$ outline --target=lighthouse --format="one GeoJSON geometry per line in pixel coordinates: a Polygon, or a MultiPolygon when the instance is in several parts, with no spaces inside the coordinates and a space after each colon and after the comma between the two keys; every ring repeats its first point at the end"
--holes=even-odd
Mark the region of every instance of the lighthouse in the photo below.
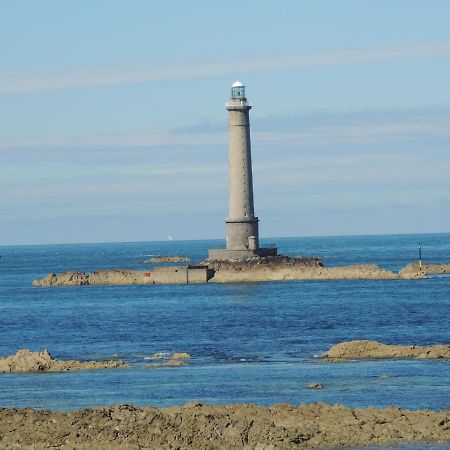
{"type": "Polygon", "coordinates": [[[252,107],[247,101],[244,85],[237,80],[231,87],[231,97],[226,104],[228,115],[229,143],[229,214],[225,222],[226,226],[226,249],[209,249],[209,259],[221,260],[242,259],[258,256],[269,256],[277,254],[277,248],[261,248],[259,244],[258,217],[255,216],[254,207],[250,128],[249,112],[252,107]]]}

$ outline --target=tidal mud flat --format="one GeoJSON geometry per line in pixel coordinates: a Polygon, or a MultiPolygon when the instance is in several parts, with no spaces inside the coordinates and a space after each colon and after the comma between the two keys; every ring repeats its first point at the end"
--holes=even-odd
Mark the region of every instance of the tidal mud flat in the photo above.
{"type": "Polygon", "coordinates": [[[275,257],[262,257],[241,261],[205,261],[194,266],[181,266],[157,267],[152,271],[145,271],[125,269],[109,269],[88,273],[84,272],[70,271],[59,274],[49,273],[46,277],[32,281],[33,286],[66,286],[91,285],[175,284],[202,283],[255,282],[291,280],[363,280],[416,279],[425,278],[430,275],[437,274],[450,274],[450,264],[425,264],[421,266],[417,263],[408,264],[398,272],[393,272],[382,268],[375,264],[365,264],[331,267],[324,267],[321,258],[312,258],[277,256],[275,257]]]}
{"type": "Polygon", "coordinates": [[[332,406],[324,403],[306,404],[296,407],[289,404],[281,404],[265,407],[250,404],[215,406],[194,402],[184,406],[159,409],[151,407],[141,408],[129,404],[80,410],[63,413],[42,410],[5,408],[0,409],[0,448],[39,449],[53,448],[64,449],[83,449],[102,448],[128,450],[139,448],[144,449],[264,449],[323,448],[350,447],[380,444],[396,444],[408,442],[450,442],[450,412],[436,412],[429,410],[414,411],[392,407],[385,409],[353,409],[340,405],[332,406]]]}

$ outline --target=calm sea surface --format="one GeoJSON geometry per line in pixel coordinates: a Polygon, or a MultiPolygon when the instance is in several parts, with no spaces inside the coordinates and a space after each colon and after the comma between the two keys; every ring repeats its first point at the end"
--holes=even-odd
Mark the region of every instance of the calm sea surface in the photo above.
{"type": "MultiPolygon", "coordinates": [[[[158,286],[96,286],[45,288],[31,287],[32,280],[48,273],[72,270],[88,271],[114,267],[137,269],[152,268],[140,262],[153,255],[184,255],[198,262],[206,257],[207,248],[224,245],[222,241],[171,241],[155,242],[0,247],[0,355],[9,355],[21,348],[36,350],[48,348],[55,357],[65,359],[122,359],[132,364],[134,368],[65,373],[0,375],[0,406],[47,408],[63,410],[121,403],[162,406],[183,404],[194,399],[214,403],[250,402],[267,405],[279,402],[302,403],[323,401],[357,407],[398,405],[407,408],[450,409],[450,365],[448,361],[369,361],[334,364],[320,362],[317,357],[334,343],[354,339],[373,339],[388,343],[425,345],[450,342],[450,276],[423,280],[315,281],[158,286]],[[145,368],[152,353],[175,351],[188,352],[193,356],[188,366],[175,368],[145,368]],[[308,383],[323,383],[323,390],[308,389],[308,383]]],[[[418,242],[422,243],[424,261],[450,262],[450,234],[421,235],[296,238],[271,239],[265,243],[277,242],[281,253],[289,255],[321,255],[327,266],[375,262],[394,271],[418,258],[418,242]]]]}

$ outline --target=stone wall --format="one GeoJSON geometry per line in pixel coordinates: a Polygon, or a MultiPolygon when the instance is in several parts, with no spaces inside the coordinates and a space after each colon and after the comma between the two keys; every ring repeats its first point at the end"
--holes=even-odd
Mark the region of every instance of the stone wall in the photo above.
{"type": "Polygon", "coordinates": [[[208,280],[208,267],[204,266],[171,266],[167,267],[156,267],[151,274],[151,284],[176,284],[199,283],[206,283],[208,280]]]}

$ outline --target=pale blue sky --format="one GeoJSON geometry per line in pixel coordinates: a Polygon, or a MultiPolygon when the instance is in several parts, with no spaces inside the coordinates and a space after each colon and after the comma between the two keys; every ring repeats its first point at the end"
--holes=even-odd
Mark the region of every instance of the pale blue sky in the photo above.
{"type": "Polygon", "coordinates": [[[238,79],[247,84],[247,94],[254,107],[251,113],[256,208],[262,237],[431,232],[450,232],[450,4],[449,0],[230,1],[224,2],[186,1],[42,0],[0,1],[0,244],[166,240],[169,233],[177,239],[223,238],[227,206],[227,156],[226,103],[231,83],[238,79]]]}

